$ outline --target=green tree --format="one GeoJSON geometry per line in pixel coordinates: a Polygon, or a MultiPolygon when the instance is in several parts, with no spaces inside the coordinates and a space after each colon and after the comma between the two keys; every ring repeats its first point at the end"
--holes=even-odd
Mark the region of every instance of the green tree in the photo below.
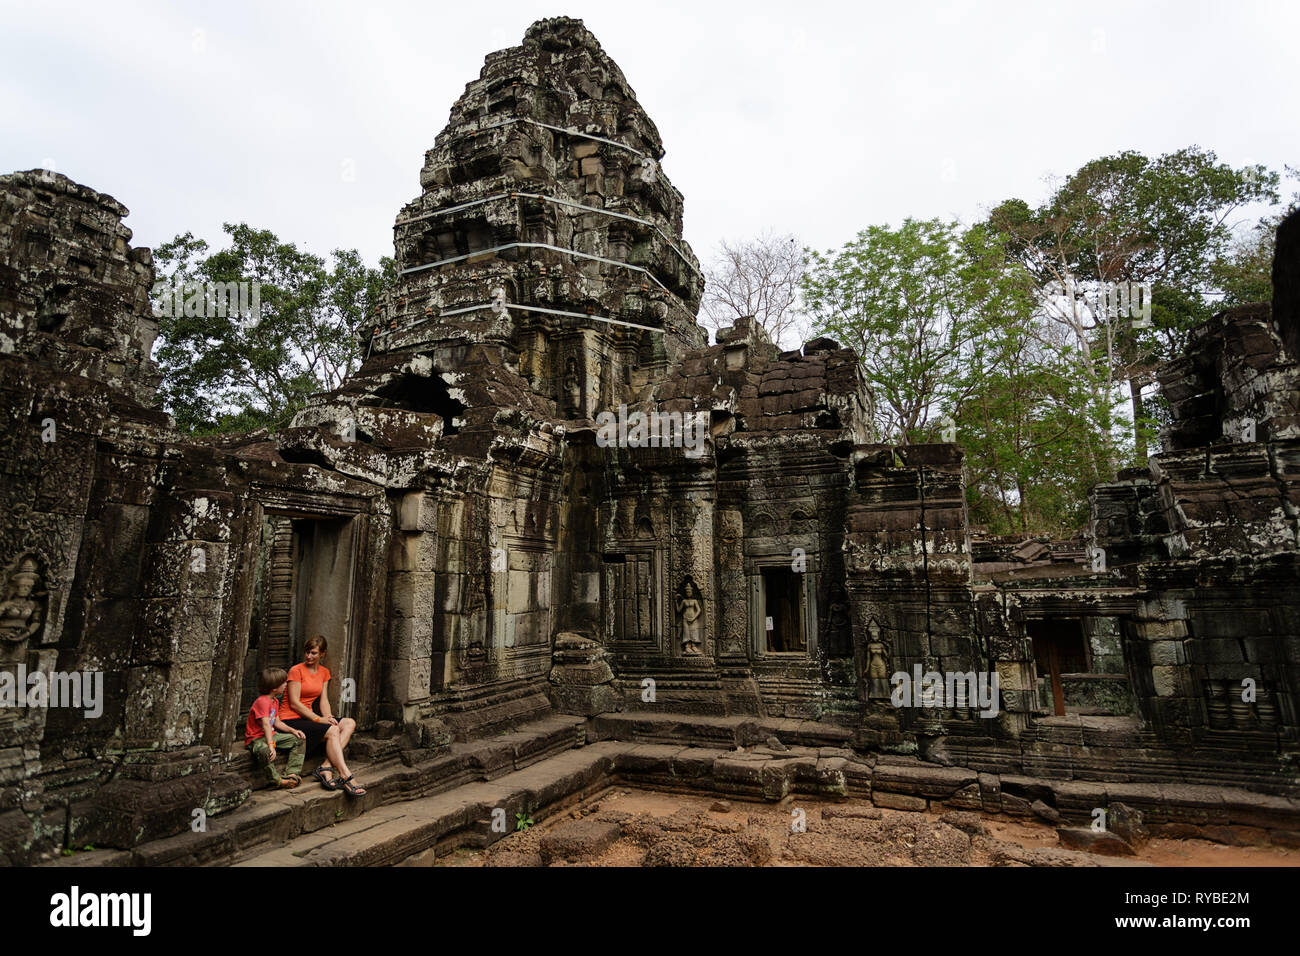
{"type": "Polygon", "coordinates": [[[1095,442],[1098,435],[1097,406],[1087,385],[1076,375],[1068,344],[1063,349],[1045,347],[1033,323],[1042,319],[1022,316],[1022,320],[993,324],[973,347],[972,360],[962,375],[965,396],[956,410],[957,438],[965,452],[969,502],[973,523],[986,525],[996,533],[1030,532],[1068,535],[1086,519],[1088,488],[1103,476],[1095,442]]]}
{"type": "Polygon", "coordinates": [[[954,415],[958,439],[965,452],[969,504],[973,521],[999,533],[1024,532],[1072,533],[1086,517],[1088,488],[1103,476],[1096,442],[1098,406],[1087,383],[1078,377],[1071,342],[1051,340],[1052,329],[1042,314],[1040,288],[1032,275],[1008,253],[1003,238],[978,225],[962,236],[962,250],[973,265],[968,274],[979,279],[967,301],[968,321],[975,330],[961,364],[954,415]]]}
{"type": "Polygon", "coordinates": [[[978,265],[963,254],[958,224],[908,219],[896,230],[883,225],[869,227],[838,251],[808,253],[808,265],[803,280],[804,301],[816,334],[830,336],[857,349],[866,380],[875,398],[877,431],[886,438],[903,444],[926,439],[942,415],[956,406],[961,381],[959,371],[964,352],[979,331],[973,319],[972,298],[984,292],[978,265]]]}
{"type": "Polygon", "coordinates": [[[225,224],[231,247],[210,254],[207,243],[186,232],[153,251],[161,277],[152,297],[160,325],[160,343],[154,354],[162,373],[161,396],[181,429],[193,433],[219,433],[283,427],[312,393],[338,387],[360,363],[359,334],[394,266],[385,258],[378,269],[368,268],[354,250],[334,250],[331,263],[276,238],[270,231],[225,224]],[[242,299],[242,312],[211,292],[234,284],[256,289],[256,309],[250,295],[242,299]]]}
{"type": "Polygon", "coordinates": [[[1189,330],[1207,318],[1213,308],[1214,266],[1230,248],[1234,234],[1230,216],[1248,202],[1277,201],[1278,175],[1259,165],[1237,169],[1220,162],[1212,151],[1193,146],[1151,159],[1132,150],[1090,161],[1061,183],[1043,205],[1034,210],[1021,200],[1008,200],[993,210],[988,223],[1008,237],[1008,246],[1041,282],[1150,285],[1153,289],[1151,327],[1144,330],[1130,322],[1107,321],[1077,307],[1057,310],[1079,346],[1078,354],[1099,370],[1092,376],[1106,392],[1119,382],[1127,383],[1135,427],[1133,450],[1143,461],[1150,431],[1142,405],[1142,387],[1149,383],[1155,365],[1182,352],[1189,330]]]}
{"type": "Polygon", "coordinates": [[[1108,475],[1110,456],[1099,417],[1109,405],[1097,402],[1090,382],[1078,374],[1073,342],[1042,315],[1042,286],[1013,247],[1014,237],[980,225],[962,231],[956,223],[906,221],[899,229],[872,226],[838,252],[810,253],[803,294],[816,331],[855,346],[876,402],[878,431],[901,443],[943,439],[941,419],[950,417],[966,454],[968,500],[975,520],[999,531],[1069,533],[1086,517],[1088,486],[1108,475]]]}
{"type": "MultiPolygon", "coordinates": [[[[1214,264],[1212,270],[1216,287],[1223,295],[1222,306],[1227,306],[1272,301],[1272,266],[1277,229],[1284,217],[1300,206],[1300,192],[1293,194],[1290,202],[1285,209],[1264,217],[1246,234],[1237,238],[1228,250],[1214,264]]],[[[1300,180],[1300,170],[1286,165],[1285,170],[1287,178],[1300,180]]]]}

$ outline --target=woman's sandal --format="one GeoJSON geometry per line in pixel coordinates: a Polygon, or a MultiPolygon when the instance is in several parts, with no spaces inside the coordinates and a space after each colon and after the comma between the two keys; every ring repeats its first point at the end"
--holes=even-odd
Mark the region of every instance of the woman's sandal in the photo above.
{"type": "Polygon", "coordinates": [[[359,787],[351,782],[355,775],[352,775],[338,782],[350,797],[357,797],[366,793],[365,788],[359,787]]]}
{"type": "Polygon", "coordinates": [[[323,788],[331,791],[339,789],[341,785],[337,777],[337,773],[331,766],[323,765],[313,771],[313,775],[320,783],[323,788]],[[327,773],[331,776],[327,779],[324,775],[327,773]]]}

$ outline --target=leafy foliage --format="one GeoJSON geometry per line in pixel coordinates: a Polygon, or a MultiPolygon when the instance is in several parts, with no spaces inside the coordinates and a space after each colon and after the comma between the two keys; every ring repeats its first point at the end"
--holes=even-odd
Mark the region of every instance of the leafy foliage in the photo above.
{"type": "Polygon", "coordinates": [[[956,401],[963,355],[973,337],[979,333],[976,297],[989,294],[985,286],[989,280],[962,252],[957,224],[938,220],[922,221],[907,219],[897,231],[883,225],[867,228],[837,252],[810,252],[802,289],[815,334],[830,336],[856,349],[875,400],[878,431],[901,443],[919,440],[956,401]]]}
{"type": "Polygon", "coordinates": [[[155,313],[160,315],[160,343],[154,354],[163,376],[160,393],[180,428],[193,433],[212,433],[283,427],[312,393],[337,387],[360,364],[359,333],[392,269],[392,260],[381,260],[381,269],[367,268],[354,250],[334,250],[331,263],[280,240],[270,231],[225,224],[231,247],[210,254],[207,243],[186,232],[153,251],[161,277],[155,289],[155,313]],[[181,282],[185,288],[230,282],[259,283],[260,310],[254,315],[225,310],[174,308],[172,290],[181,282]]]}
{"type": "Polygon", "coordinates": [[[883,440],[905,443],[938,439],[940,417],[952,417],[965,452],[972,520],[998,532],[1071,533],[1086,520],[1088,488],[1111,478],[1127,459],[1142,460],[1166,411],[1157,395],[1143,395],[1157,364],[1182,352],[1188,331],[1216,309],[1217,285],[1228,302],[1268,299],[1272,236],[1278,216],[1264,220],[1251,237],[1238,238],[1229,217],[1248,203],[1277,200],[1278,175],[1260,166],[1233,169],[1207,150],[1193,146],[1152,159],[1132,151],[1093,160],[1059,183],[1038,208],[1013,198],[993,208],[986,221],[964,231],[956,222],[906,220],[898,229],[873,225],[837,251],[808,253],[803,298],[816,331],[856,348],[875,401],[878,431],[883,440]],[[1152,286],[1150,326],[1111,318],[1074,295],[1052,295],[1053,283],[1065,289],[1152,286]],[[1124,385],[1131,405],[1131,427],[1118,413],[1124,385]]]}
{"type": "Polygon", "coordinates": [[[1192,146],[1151,159],[1133,150],[1092,160],[1061,182],[1043,205],[1034,210],[1017,198],[993,208],[988,225],[1008,238],[1008,248],[1043,283],[1148,284],[1154,289],[1150,329],[1128,322],[1111,322],[1076,308],[1063,309],[1055,318],[1070,328],[1089,369],[1080,369],[1097,383],[1099,399],[1121,381],[1128,384],[1134,427],[1133,456],[1144,461],[1152,424],[1143,409],[1142,387],[1150,384],[1155,365],[1182,352],[1189,331],[1212,314],[1216,267],[1232,245],[1233,232],[1229,217],[1248,202],[1277,202],[1278,174],[1259,166],[1235,169],[1219,161],[1213,152],[1192,146]]]}
{"type": "Polygon", "coordinates": [[[941,418],[951,418],[966,454],[969,498],[975,520],[1002,531],[1050,529],[1064,533],[1074,529],[1085,515],[1087,485],[1103,476],[1109,449],[1097,446],[1096,406],[1087,382],[1079,379],[1071,341],[1058,337],[1041,316],[1041,291],[1034,275],[1009,250],[1010,238],[982,225],[962,231],[956,223],[906,221],[897,230],[881,225],[866,230],[837,253],[811,254],[803,291],[816,329],[856,348],[875,399],[878,431],[884,439],[903,443],[939,440],[941,418]]]}
{"type": "MultiPolygon", "coordinates": [[[[1294,194],[1285,210],[1264,217],[1245,235],[1237,238],[1226,252],[1216,260],[1212,267],[1213,278],[1217,288],[1223,293],[1222,305],[1226,306],[1270,301],[1272,297],[1272,264],[1277,230],[1283,218],[1300,206],[1300,192],[1294,194]]],[[[1285,169],[1288,179],[1300,179],[1300,171],[1288,165],[1285,169]]]]}

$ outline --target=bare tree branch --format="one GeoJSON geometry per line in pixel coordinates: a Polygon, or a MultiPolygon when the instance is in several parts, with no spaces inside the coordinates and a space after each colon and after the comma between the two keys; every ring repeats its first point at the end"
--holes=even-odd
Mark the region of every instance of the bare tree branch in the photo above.
{"type": "Polygon", "coordinates": [[[803,248],[794,236],[765,233],[755,239],[736,243],[722,241],[713,260],[706,269],[706,286],[701,305],[701,323],[712,330],[729,327],[739,318],[752,315],[774,341],[786,348],[795,348],[800,345],[804,328],[800,313],[800,282],[804,269],[803,248]]]}

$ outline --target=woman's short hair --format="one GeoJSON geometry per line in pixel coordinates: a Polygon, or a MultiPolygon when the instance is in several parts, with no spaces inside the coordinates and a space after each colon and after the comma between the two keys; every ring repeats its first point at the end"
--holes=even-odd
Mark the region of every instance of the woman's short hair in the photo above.
{"type": "Polygon", "coordinates": [[[271,667],[262,670],[258,682],[259,692],[264,695],[270,693],[287,680],[287,673],[283,668],[271,667]]]}
{"type": "Polygon", "coordinates": [[[304,655],[309,649],[318,648],[322,656],[327,652],[327,641],[325,637],[319,634],[310,638],[305,642],[303,651],[304,655]]]}

